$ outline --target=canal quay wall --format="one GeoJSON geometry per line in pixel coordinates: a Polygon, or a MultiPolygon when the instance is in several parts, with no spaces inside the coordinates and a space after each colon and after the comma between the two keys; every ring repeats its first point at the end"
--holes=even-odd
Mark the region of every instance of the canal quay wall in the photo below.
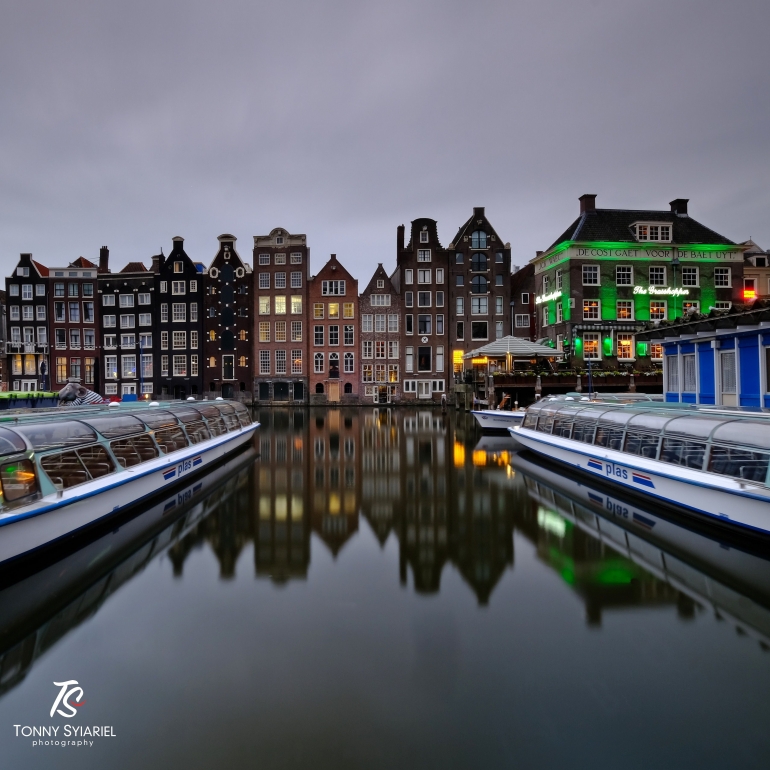
{"type": "Polygon", "coordinates": [[[202,263],[180,235],[172,237],[170,251],[132,262],[113,273],[106,245],[92,261],[82,256],[61,267],[49,267],[28,253],[21,254],[0,303],[5,319],[0,388],[13,392],[58,391],[72,378],[110,400],[232,398],[254,404],[322,405],[468,403],[467,379],[480,348],[510,336],[544,344],[554,351],[549,360],[504,362],[511,381],[478,384],[471,373],[472,399],[492,403],[507,394],[523,403],[539,395],[575,389],[567,374],[556,369],[593,370],[594,391],[630,388],[630,378],[612,373],[633,371],[639,391],[661,393],[664,340],[639,333],[693,314],[722,313],[760,295],[765,284],[754,282],[751,290],[744,288],[744,262],[756,268],[756,244],[733,242],[689,217],[687,199],[671,200],[670,210],[638,211],[596,208],[596,195],[583,195],[578,218],[565,230],[555,227],[553,245],[521,267],[514,264],[510,244],[495,228],[482,207],[473,207],[450,240],[441,241],[436,220],[421,217],[397,228],[393,263],[360,280],[350,268],[356,259],[333,255],[312,271],[307,235],[277,227],[253,238],[251,259],[239,253],[234,234],[218,235],[213,260],[202,263]],[[553,369],[554,375],[542,375],[539,392],[533,379],[541,368],[553,369]],[[531,366],[531,370],[519,381],[519,365],[531,366]]]}

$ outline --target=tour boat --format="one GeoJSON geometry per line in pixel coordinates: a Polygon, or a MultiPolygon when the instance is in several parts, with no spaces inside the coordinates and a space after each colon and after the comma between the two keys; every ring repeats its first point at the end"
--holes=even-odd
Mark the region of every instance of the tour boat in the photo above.
{"type": "Polygon", "coordinates": [[[250,442],[259,424],[253,422],[245,405],[227,401],[191,402],[164,404],[56,409],[37,415],[0,418],[0,565],[38,551],[104,520],[183,481],[250,442]]]}
{"type": "Polygon", "coordinates": [[[471,411],[480,427],[483,429],[496,430],[504,430],[514,425],[520,425],[526,413],[525,409],[511,411],[507,410],[497,410],[490,409],[471,411]]]}
{"type": "Polygon", "coordinates": [[[747,532],[770,536],[770,419],[758,413],[697,410],[684,412],[654,405],[569,402],[546,399],[529,407],[521,426],[508,429],[523,447],[591,475],[712,522],[747,532]]]}

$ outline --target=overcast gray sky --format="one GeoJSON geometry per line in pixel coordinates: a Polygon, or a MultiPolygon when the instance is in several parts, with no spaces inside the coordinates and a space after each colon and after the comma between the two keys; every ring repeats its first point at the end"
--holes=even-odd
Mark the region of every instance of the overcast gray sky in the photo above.
{"type": "Polygon", "coordinates": [[[770,2],[763,0],[554,0],[382,2],[268,0],[133,0],[129,2],[0,0],[0,267],[7,272],[26,250],[46,264],[63,264],[81,255],[96,260],[100,245],[110,246],[112,270],[170,248],[172,236],[183,235],[191,258],[210,263],[221,232],[235,233],[241,256],[251,256],[251,237],[279,226],[308,235],[314,273],[332,251],[365,283],[378,262],[394,267],[396,226],[422,216],[436,218],[444,246],[477,205],[483,205],[500,236],[513,244],[513,263],[524,264],[562,232],[577,214],[579,194],[597,193],[599,207],[664,208],[673,197],[689,197],[691,215],[732,239],[751,237],[770,249],[770,2]]]}

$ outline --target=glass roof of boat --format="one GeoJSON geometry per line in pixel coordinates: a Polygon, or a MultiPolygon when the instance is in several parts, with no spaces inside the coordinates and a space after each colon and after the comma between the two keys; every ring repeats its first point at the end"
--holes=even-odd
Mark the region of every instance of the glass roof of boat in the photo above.
{"type": "Polygon", "coordinates": [[[662,404],[648,402],[638,403],[576,402],[566,401],[562,398],[547,398],[530,406],[528,411],[542,412],[560,419],[566,418],[584,421],[596,421],[626,424],[628,430],[655,431],[682,438],[704,441],[710,439],[714,442],[756,447],[770,450],[770,414],[710,409],[685,411],[665,408],[662,404]]]}
{"type": "Polygon", "coordinates": [[[213,401],[172,403],[165,402],[152,406],[147,403],[133,403],[129,405],[39,409],[33,410],[27,414],[3,415],[0,419],[0,456],[26,450],[27,446],[21,437],[27,440],[32,449],[37,451],[74,446],[96,441],[98,437],[96,432],[109,439],[139,433],[145,430],[145,425],[153,429],[201,420],[201,415],[215,418],[219,413],[248,412],[247,408],[239,402],[224,401],[213,401]]]}

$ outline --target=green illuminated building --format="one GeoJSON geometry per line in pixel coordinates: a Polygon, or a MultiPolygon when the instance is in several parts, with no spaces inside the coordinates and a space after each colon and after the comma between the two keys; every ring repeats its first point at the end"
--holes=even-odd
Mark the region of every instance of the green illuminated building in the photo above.
{"type": "Polygon", "coordinates": [[[582,368],[588,364],[609,370],[629,366],[642,370],[655,366],[662,356],[661,345],[637,342],[634,334],[649,322],[672,320],[690,312],[708,313],[711,308],[725,309],[742,300],[744,248],[689,217],[686,198],[671,201],[669,211],[612,209],[596,209],[594,195],[582,195],[580,199],[580,215],[552,245],[533,260],[537,338],[550,338],[558,349],[568,352],[571,364],[582,368]]]}

